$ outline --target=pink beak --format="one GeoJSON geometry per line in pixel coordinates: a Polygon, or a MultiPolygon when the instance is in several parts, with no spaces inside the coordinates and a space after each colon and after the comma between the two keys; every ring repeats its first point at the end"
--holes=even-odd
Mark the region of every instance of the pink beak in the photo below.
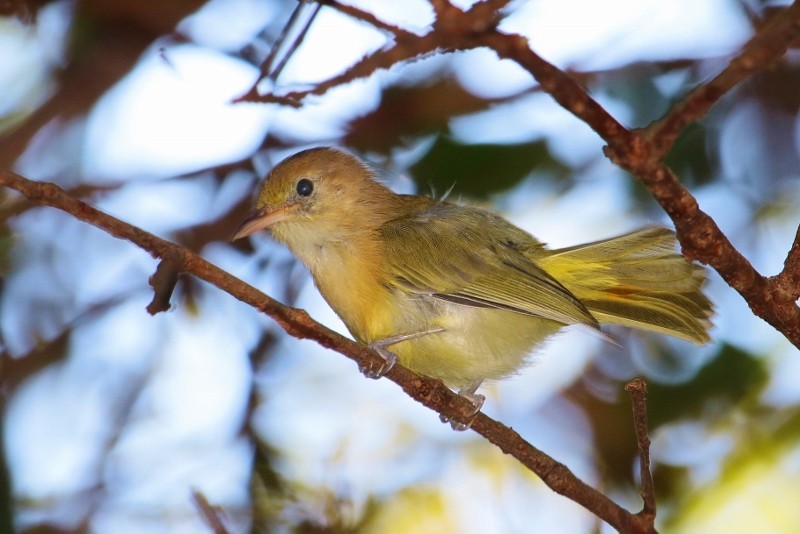
{"type": "Polygon", "coordinates": [[[235,232],[231,240],[236,240],[247,236],[267,228],[273,224],[286,219],[293,210],[293,206],[286,206],[269,211],[265,208],[255,212],[245,219],[235,232]]]}

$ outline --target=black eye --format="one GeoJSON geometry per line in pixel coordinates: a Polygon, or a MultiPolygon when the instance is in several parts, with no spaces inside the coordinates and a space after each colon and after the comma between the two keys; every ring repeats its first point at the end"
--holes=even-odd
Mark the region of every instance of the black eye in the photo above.
{"type": "Polygon", "coordinates": [[[314,185],[312,181],[308,179],[304,178],[299,180],[297,184],[296,189],[297,193],[301,196],[308,197],[313,191],[314,185]]]}

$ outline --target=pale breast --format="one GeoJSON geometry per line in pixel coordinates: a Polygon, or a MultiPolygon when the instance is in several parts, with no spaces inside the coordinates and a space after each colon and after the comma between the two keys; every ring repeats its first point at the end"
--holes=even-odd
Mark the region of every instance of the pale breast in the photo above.
{"type": "Polygon", "coordinates": [[[509,311],[460,305],[428,297],[424,301],[417,299],[416,303],[418,314],[409,315],[398,327],[407,331],[424,331],[437,326],[445,330],[394,345],[388,348],[398,355],[400,363],[418,373],[441,379],[450,387],[461,388],[483,380],[504,378],[518,371],[535,345],[563,327],[562,323],[509,311]]]}
{"type": "Polygon", "coordinates": [[[329,243],[314,250],[311,261],[305,262],[311,272],[317,287],[324,298],[342,320],[355,338],[363,342],[368,343],[396,334],[393,330],[392,296],[389,289],[381,281],[381,262],[374,261],[374,256],[363,248],[359,250],[354,243],[329,243]]]}

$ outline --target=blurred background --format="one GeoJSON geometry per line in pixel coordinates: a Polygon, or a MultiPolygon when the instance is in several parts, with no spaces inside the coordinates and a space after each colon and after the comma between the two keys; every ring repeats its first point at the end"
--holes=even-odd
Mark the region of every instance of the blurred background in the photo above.
{"type": "MultiPolygon", "coordinates": [[[[345,357],[284,334],[269,318],[192,277],[182,277],[169,312],[151,316],[145,311],[156,261],[146,253],[53,209],[33,206],[6,189],[0,193],[0,408],[0,532],[206,532],[198,497],[215,506],[228,532],[527,532],[580,533],[612,531],[582,507],[550,491],[537,477],[473,433],[457,433],[387,380],[367,381],[345,357]]],[[[227,238],[247,212],[256,186],[276,161],[316,144],[343,146],[388,171],[381,176],[397,191],[441,194],[452,188],[450,199],[490,207],[556,248],[669,221],[642,186],[603,157],[600,137],[543,94],[525,70],[484,50],[429,56],[307,98],[298,109],[272,104],[232,104],[258,81],[261,64],[298,3],[292,0],[214,0],[204,1],[40,0],[0,2],[0,166],[34,179],[52,181],[102,210],[191,249],[233,274],[345,334],[345,329],[315,290],[305,270],[265,235],[232,244],[227,238]]],[[[752,314],[739,296],[710,271],[708,291],[717,308],[712,344],[702,348],[656,335],[610,330],[619,348],[578,330],[567,330],[537,350],[520,376],[486,386],[485,411],[573,470],[579,477],[634,512],[641,508],[636,449],[625,382],[638,375],[647,377],[659,527],[666,532],[798,532],[800,519],[800,356],[784,337],[752,314]]],[[[521,0],[511,3],[500,29],[524,34],[535,51],[573,74],[622,124],[638,128],[661,116],[690,89],[719,72],[781,3],[752,0],[521,0]]],[[[800,54],[793,49],[778,65],[753,77],[720,100],[706,119],[686,129],[669,155],[668,162],[739,250],[765,275],[777,274],[793,240],[800,212],[800,54]]],[[[302,90],[341,72],[365,54],[391,44],[388,35],[324,6],[276,82],[276,91],[302,90]]],[[[434,18],[427,1],[348,1],[421,36],[434,18]]]]}

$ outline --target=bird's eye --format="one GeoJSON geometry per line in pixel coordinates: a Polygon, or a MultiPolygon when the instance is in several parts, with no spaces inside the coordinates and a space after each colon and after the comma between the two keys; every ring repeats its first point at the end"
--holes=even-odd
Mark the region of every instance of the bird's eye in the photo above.
{"type": "Polygon", "coordinates": [[[299,195],[305,197],[309,196],[313,192],[314,186],[313,182],[309,179],[303,178],[297,182],[296,190],[299,195]]]}

